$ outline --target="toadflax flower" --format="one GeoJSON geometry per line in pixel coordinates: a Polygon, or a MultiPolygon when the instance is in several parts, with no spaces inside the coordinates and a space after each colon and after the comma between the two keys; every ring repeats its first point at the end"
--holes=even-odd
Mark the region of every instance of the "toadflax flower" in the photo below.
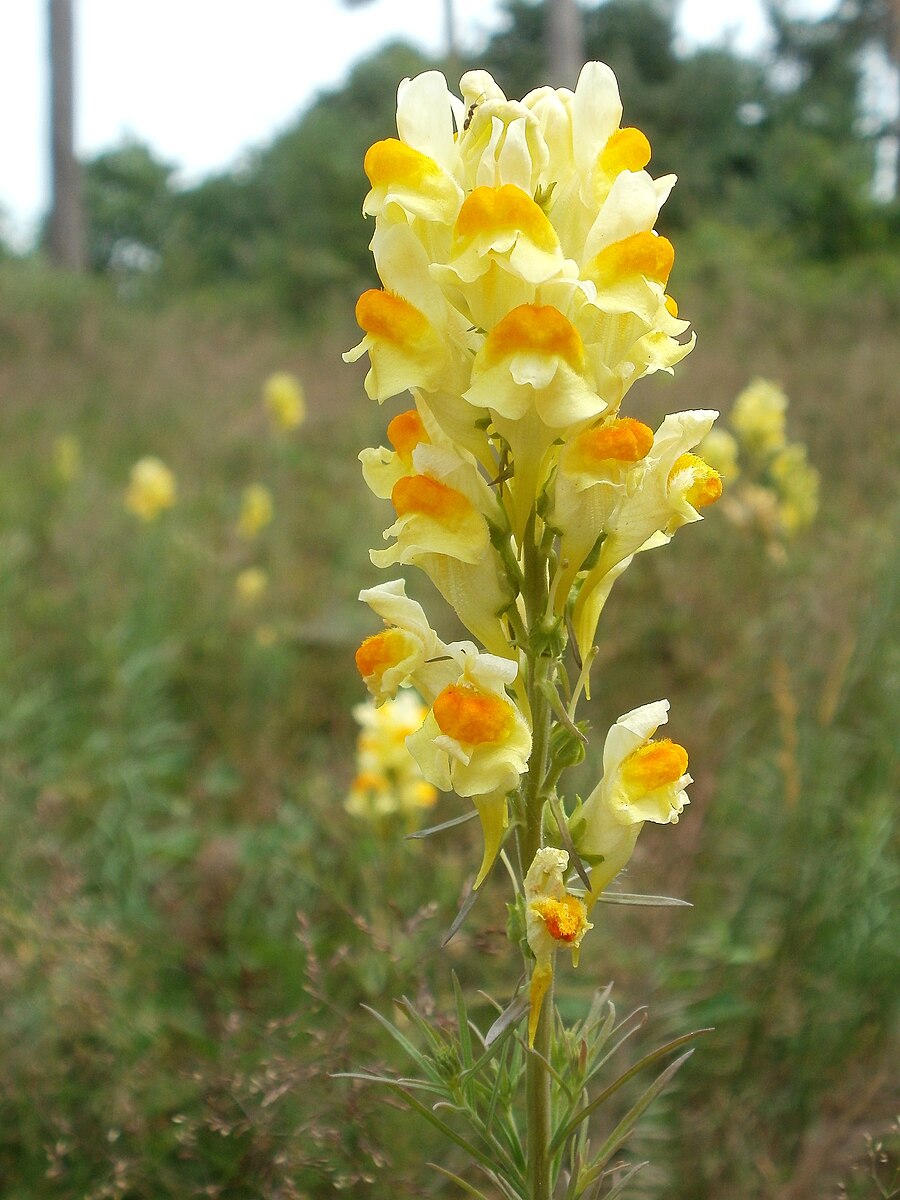
{"type": "Polygon", "coordinates": [[[584,934],[593,927],[587,920],[587,909],[581,898],[567,891],[564,880],[569,859],[568,852],[551,847],[543,847],[537,851],[524,879],[526,935],[528,945],[535,957],[535,965],[531,976],[528,1033],[529,1045],[533,1045],[544,998],[552,982],[555,953],[561,946],[572,950],[574,962],[584,934]]]}
{"type": "Polygon", "coordinates": [[[426,781],[406,745],[407,736],[421,725],[427,710],[414,692],[405,689],[395,698],[377,707],[372,701],[354,707],[354,717],[361,728],[357,741],[357,770],[344,805],[349,813],[379,825],[387,819],[398,818],[403,825],[414,828],[422,810],[433,806],[437,798],[437,789],[426,781]]]}
{"type": "Polygon", "coordinates": [[[51,459],[56,477],[62,483],[67,484],[71,483],[80,476],[82,469],[82,453],[80,441],[72,433],[63,433],[54,438],[51,449],[51,459]]]}
{"type": "Polygon", "coordinates": [[[273,520],[274,508],[272,494],[269,488],[261,484],[251,484],[244,489],[236,528],[239,535],[248,540],[256,537],[259,532],[273,520]]]}
{"type": "Polygon", "coordinates": [[[684,807],[689,803],[685,788],[693,781],[687,771],[688,757],[684,748],[668,739],[652,740],[658,728],[668,720],[669,701],[659,700],[626,713],[609,730],[603,750],[603,777],[570,822],[570,831],[579,854],[592,866],[588,909],[629,860],[644,822],[676,823],[684,807]]]}
{"type": "Polygon", "coordinates": [[[444,643],[430,626],[424,610],[418,602],[406,596],[404,580],[394,580],[360,592],[360,596],[385,623],[383,630],[364,639],[355,654],[357,668],[376,703],[381,704],[395,696],[401,687],[414,687],[430,705],[444,687],[458,679],[465,655],[475,655],[478,649],[470,642],[444,643]]]}
{"type": "Polygon", "coordinates": [[[139,460],[131,469],[129,486],[126,491],[124,503],[127,509],[146,522],[152,522],[166,509],[174,505],[176,498],[176,484],[174,474],[159,458],[148,456],[139,460]]]}
{"type": "Polygon", "coordinates": [[[466,628],[493,653],[509,653],[508,641],[499,617],[513,599],[511,586],[491,540],[491,523],[502,524],[503,514],[494,495],[474,464],[451,451],[422,443],[412,451],[413,473],[401,475],[391,490],[391,500],[398,519],[385,532],[385,539],[396,539],[388,549],[370,552],[371,561],[378,566],[411,563],[424,571],[455,611],[466,628]]]}
{"type": "MultiPolygon", "coordinates": [[[[398,90],[397,135],[373,145],[364,164],[371,185],[363,211],[376,219],[371,247],[382,286],[363,293],[356,308],[363,339],[343,356],[351,362],[367,352],[371,366],[364,385],[379,402],[409,389],[418,410],[497,481],[508,528],[521,541],[531,506],[551,475],[560,446],[603,415],[615,416],[627,390],[646,373],[671,369],[694,345],[678,340],[689,328],[666,291],[675,251],[653,228],[675,177],[649,174],[650,144],[639,130],[621,126],[622,108],[614,73],[601,63],[587,63],[574,90],[541,88],[519,101],[508,99],[486,71],[468,72],[461,81],[462,98],[452,95],[443,76],[434,70],[402,82],[398,90]]],[[[497,638],[488,649],[502,653],[497,638]]]]}
{"type": "Polygon", "coordinates": [[[786,442],[786,412],[789,402],[782,388],[772,381],[760,378],[754,380],[740,393],[735,401],[730,418],[731,425],[749,453],[764,457],[780,449],[786,442]]]}
{"type": "Polygon", "coordinates": [[[291,373],[282,371],[274,373],[267,378],[263,387],[263,403],[277,429],[288,431],[300,426],[306,418],[306,402],[304,390],[299,380],[291,373]]]}
{"type": "Polygon", "coordinates": [[[235,577],[235,592],[240,602],[249,607],[255,605],[262,597],[268,589],[269,579],[267,572],[259,567],[253,566],[244,569],[235,577]]]}
{"type": "Polygon", "coordinates": [[[641,461],[640,474],[632,487],[625,490],[607,518],[603,531],[605,535],[595,565],[588,571],[573,610],[573,622],[580,653],[584,659],[590,650],[606,591],[603,587],[604,580],[635,553],[667,542],[682,525],[701,520],[701,509],[716,501],[723,491],[720,476],[700,458],[688,452],[708,433],[717,415],[715,411],[697,410],[673,414],[665,418],[655,435],[649,452],[641,461]]]}
{"type": "Polygon", "coordinates": [[[465,653],[458,677],[438,693],[420,729],[411,735],[407,743],[425,778],[440,789],[473,799],[481,820],[485,844],[484,856],[475,887],[482,882],[496,857],[507,821],[507,795],[517,787],[521,775],[527,770],[532,741],[529,724],[505,689],[514,683],[518,669],[513,661],[488,654],[465,653]]]}

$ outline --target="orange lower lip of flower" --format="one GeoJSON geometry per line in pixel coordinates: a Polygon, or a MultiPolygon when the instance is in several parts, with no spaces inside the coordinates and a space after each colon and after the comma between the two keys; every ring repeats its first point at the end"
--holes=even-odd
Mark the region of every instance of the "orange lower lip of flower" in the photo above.
{"type": "Polygon", "coordinates": [[[474,511],[471,502],[460,492],[427,475],[402,476],[393,487],[391,499],[398,517],[410,514],[416,514],[431,518],[450,528],[458,525],[474,511]]]}
{"type": "Polygon", "coordinates": [[[407,654],[407,643],[403,633],[394,629],[387,629],[365,639],[356,651],[355,658],[356,665],[361,677],[365,679],[383,674],[385,670],[401,661],[407,654]]]}
{"type": "Polygon", "coordinates": [[[533,244],[546,251],[552,252],[558,249],[559,243],[555,230],[543,210],[526,192],[511,183],[497,187],[481,186],[475,188],[463,204],[459,212],[454,229],[454,236],[457,241],[468,242],[483,233],[499,233],[509,231],[522,231],[533,244]]]}
{"type": "Polygon", "coordinates": [[[419,188],[426,180],[439,178],[441,174],[440,168],[434,160],[397,139],[390,138],[374,143],[365,155],[364,170],[373,187],[401,184],[413,188],[419,188]]]}
{"type": "Polygon", "coordinates": [[[651,231],[643,231],[605,247],[594,259],[593,269],[602,285],[611,286],[629,277],[643,276],[665,284],[669,278],[674,262],[674,248],[667,238],[658,236],[651,231]]]}
{"type": "Polygon", "coordinates": [[[615,419],[608,424],[584,431],[576,440],[574,449],[576,465],[586,470],[598,469],[608,462],[634,463],[644,458],[651,448],[653,441],[653,432],[648,426],[633,418],[615,419]]]}
{"type": "Polygon", "coordinates": [[[626,759],[621,768],[623,781],[628,791],[652,792],[675,782],[685,774],[688,766],[688,755],[684,748],[668,739],[650,742],[636,750],[626,759]]]}
{"type": "Polygon", "coordinates": [[[556,307],[525,304],[512,309],[491,331],[485,343],[485,356],[490,363],[495,364],[518,352],[529,352],[561,357],[577,372],[583,367],[583,343],[577,330],[556,307]]]}
{"type": "Polygon", "coordinates": [[[695,509],[703,508],[717,501],[722,496],[723,486],[721,476],[700,457],[692,454],[683,454],[675,461],[669,476],[670,480],[681,471],[690,470],[693,478],[685,493],[685,499],[695,509]]]}
{"type": "Polygon", "coordinates": [[[442,733],[462,744],[474,746],[502,741],[509,731],[513,722],[513,707],[500,696],[482,692],[468,684],[454,684],[445,688],[434,701],[433,714],[442,733]]]}
{"type": "Polygon", "coordinates": [[[429,324],[425,316],[409,302],[387,291],[371,289],[362,294],[357,302],[355,312],[357,322],[364,331],[372,336],[401,347],[417,342],[428,332],[429,324]]]}
{"type": "Polygon", "coordinates": [[[561,899],[547,898],[534,902],[533,907],[543,920],[546,930],[555,940],[568,945],[578,940],[585,930],[587,919],[586,907],[580,898],[571,894],[567,894],[561,899]]]}
{"type": "Polygon", "coordinates": [[[600,167],[607,174],[611,176],[617,175],[624,170],[635,171],[641,170],[649,163],[651,156],[651,149],[649,141],[641,131],[635,128],[624,128],[616,131],[609,139],[600,156],[600,167]]]}
{"type": "Polygon", "coordinates": [[[419,414],[415,408],[396,415],[387,425],[387,435],[388,439],[402,460],[407,464],[411,463],[412,453],[416,446],[430,441],[419,414]]]}

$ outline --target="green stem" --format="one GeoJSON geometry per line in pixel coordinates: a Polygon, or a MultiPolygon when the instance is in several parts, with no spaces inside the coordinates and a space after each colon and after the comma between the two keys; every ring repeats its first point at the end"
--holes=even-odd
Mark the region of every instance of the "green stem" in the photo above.
{"type": "MultiPolygon", "coordinates": [[[[551,722],[551,707],[545,690],[553,675],[552,658],[538,652],[529,638],[526,648],[527,668],[527,686],[532,718],[532,750],[524,790],[524,823],[518,834],[519,867],[523,879],[543,840],[543,817],[549,761],[551,722]]],[[[549,1150],[552,1135],[551,1076],[547,1065],[551,1059],[553,1020],[553,996],[551,987],[544,999],[534,1047],[526,1062],[526,1147],[529,1200],[551,1200],[551,1161],[549,1150]]],[[[533,633],[544,619],[548,601],[548,582],[545,557],[535,542],[536,520],[533,511],[523,541],[523,593],[529,634],[533,633]]]]}

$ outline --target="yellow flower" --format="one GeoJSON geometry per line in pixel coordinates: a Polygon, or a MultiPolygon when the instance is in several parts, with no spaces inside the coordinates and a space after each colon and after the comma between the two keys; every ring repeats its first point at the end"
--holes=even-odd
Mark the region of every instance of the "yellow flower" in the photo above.
{"type": "Polygon", "coordinates": [[[146,522],[150,522],[156,519],[162,511],[174,505],[176,498],[176,484],[174,474],[159,458],[148,456],[135,463],[130,472],[130,482],[125,494],[124,502],[127,509],[146,522]]]}
{"type": "Polygon", "coordinates": [[[765,457],[784,446],[785,440],[786,411],[788,403],[787,397],[779,385],[766,379],[755,379],[737,397],[730,418],[730,423],[751,454],[765,457]]]}
{"type": "Polygon", "coordinates": [[[377,707],[372,701],[354,707],[354,716],[361,728],[357,741],[357,768],[345,806],[351,814],[374,821],[399,815],[407,824],[413,824],[422,809],[433,806],[437,798],[437,789],[422,778],[421,772],[406,745],[406,740],[421,724],[428,711],[413,691],[404,691],[377,707]]]}
{"type": "Polygon", "coordinates": [[[516,788],[520,777],[527,769],[532,742],[529,724],[505,689],[514,683],[519,668],[511,660],[487,654],[464,652],[461,672],[438,693],[420,729],[408,739],[409,749],[418,762],[424,777],[442,791],[454,790],[459,796],[472,798],[479,813],[484,837],[484,855],[475,885],[479,886],[486,876],[498,852],[507,821],[507,794],[516,788]]]}
{"type": "Polygon", "coordinates": [[[563,612],[574,579],[610,524],[614,511],[642,480],[642,464],[653,446],[654,432],[642,422],[626,417],[607,420],[590,427],[568,441],[560,453],[548,520],[560,535],[559,573],[554,582],[557,612],[563,612]]]}
{"type": "Polygon", "coordinates": [[[396,539],[390,548],[370,552],[371,562],[380,567],[409,563],[423,570],[455,611],[466,628],[493,653],[509,653],[508,639],[499,616],[513,599],[510,583],[491,541],[490,522],[501,526],[504,518],[494,493],[473,462],[443,448],[421,443],[412,453],[414,473],[399,477],[390,495],[398,519],[384,532],[385,539],[396,539]]]}
{"type": "Polygon", "coordinates": [[[276,427],[284,431],[293,430],[306,420],[307,410],[304,390],[300,382],[293,374],[286,372],[276,372],[268,377],[263,386],[263,399],[264,405],[276,427]]]}
{"type": "Polygon", "coordinates": [[[268,587],[268,575],[263,569],[256,567],[249,567],[239,573],[235,580],[235,591],[240,601],[244,604],[249,606],[255,604],[264,594],[268,587]]]}
{"type": "Polygon", "coordinates": [[[406,596],[404,580],[395,580],[360,592],[359,596],[386,623],[383,630],[364,639],[355,654],[356,667],[377,704],[393,698],[401,687],[414,687],[430,704],[444,687],[458,678],[465,654],[478,652],[472,642],[445,644],[430,626],[421,605],[406,596]]]}
{"type": "Polygon", "coordinates": [[[590,892],[587,900],[589,909],[604,889],[626,864],[631,855],[644,822],[675,823],[689,800],[685,791],[692,778],[687,772],[688,756],[682,747],[667,739],[651,741],[659,726],[668,720],[669,701],[661,700],[640,707],[620,717],[607,735],[603,755],[603,776],[581,808],[573,816],[570,827],[576,848],[592,866],[590,892]]]}
{"type": "Polygon", "coordinates": [[[369,352],[368,393],[379,400],[412,388],[419,409],[494,475],[483,434],[486,416],[516,462],[503,503],[510,502],[509,525],[521,536],[529,503],[552,471],[555,444],[607,411],[615,411],[629,387],[646,373],[671,369],[693,345],[675,340],[688,329],[664,291],[675,252],[652,228],[675,178],[654,179],[645,169],[651,150],[641,131],[620,127],[622,108],[615,76],[603,63],[586,64],[574,92],[542,88],[519,101],[509,100],[486,71],[468,72],[461,81],[462,101],[451,94],[442,75],[432,70],[403,83],[398,91],[397,136],[375,144],[365,159],[372,187],[363,210],[376,218],[372,249],[382,287],[362,294],[356,312],[366,337],[344,356],[349,362],[369,352]]]}
{"type": "Polygon", "coordinates": [[[411,740],[410,748],[428,779],[443,791],[454,790],[460,796],[467,797],[514,789],[526,768],[531,748],[531,735],[526,721],[505,689],[516,679],[518,668],[511,660],[487,654],[466,653],[463,657],[462,671],[436,697],[426,720],[411,740]]]}
{"type": "Polygon", "coordinates": [[[616,571],[621,572],[634,554],[667,543],[681,525],[701,520],[701,510],[719,498],[723,489],[718,474],[698,457],[687,452],[707,434],[718,414],[711,410],[691,410],[667,416],[655,434],[650,452],[640,461],[640,473],[624,491],[607,518],[603,531],[605,535],[596,563],[588,572],[573,609],[573,619],[579,651],[583,658],[589,653],[601,610],[616,571]]]}
{"type": "Polygon", "coordinates": [[[263,484],[252,484],[244,489],[237,524],[237,531],[241,537],[249,540],[255,537],[273,519],[274,509],[271,491],[263,484]]]}
{"type": "Polygon", "coordinates": [[[70,483],[80,476],[82,469],[82,457],[80,441],[73,435],[68,433],[59,435],[53,440],[51,454],[54,471],[58,479],[63,483],[70,483]]]}
{"type": "Polygon", "coordinates": [[[592,927],[587,918],[587,909],[581,898],[567,891],[564,880],[569,858],[567,852],[551,847],[542,847],[537,852],[524,880],[526,933],[528,944],[535,957],[530,986],[530,1007],[528,1027],[528,1043],[533,1045],[544,998],[552,982],[555,953],[560,946],[570,949],[573,955],[573,962],[577,962],[577,952],[584,936],[592,927]]]}
{"type": "Polygon", "coordinates": [[[776,453],[768,467],[777,490],[779,501],[779,518],[784,532],[791,535],[813,523],[818,509],[819,474],[808,462],[806,447],[799,443],[790,443],[776,453]]]}

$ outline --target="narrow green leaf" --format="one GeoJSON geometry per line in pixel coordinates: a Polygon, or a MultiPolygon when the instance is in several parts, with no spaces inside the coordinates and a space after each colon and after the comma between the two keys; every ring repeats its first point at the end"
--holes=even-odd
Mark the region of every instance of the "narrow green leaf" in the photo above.
{"type": "Polygon", "coordinates": [[[456,1004],[456,1010],[461,1061],[464,1069],[468,1070],[473,1066],[472,1042],[465,999],[457,976],[455,971],[451,972],[456,1004]]]}
{"type": "Polygon", "coordinates": [[[692,903],[681,899],[663,896],[633,894],[613,892],[601,892],[598,898],[599,902],[621,905],[651,907],[693,907],[692,903]]]}
{"type": "Polygon", "coordinates": [[[485,1046],[490,1047],[513,1025],[517,1023],[529,1008],[529,999],[525,993],[520,992],[493,1023],[485,1036],[485,1046]]]}
{"type": "Polygon", "coordinates": [[[405,840],[425,839],[439,833],[470,821],[477,817],[477,810],[473,809],[468,812],[439,824],[423,829],[415,831],[405,835],[405,840]]]}
{"type": "Polygon", "coordinates": [[[368,1005],[363,1004],[362,1007],[376,1019],[417,1065],[422,1072],[438,1082],[438,1077],[425,1056],[421,1054],[405,1036],[390,1021],[368,1005]]]}
{"type": "Polygon", "coordinates": [[[441,1132],[450,1140],[466,1152],[475,1161],[490,1169],[491,1161],[486,1154],[439,1117],[428,1107],[422,1103],[395,1082],[392,1088],[402,1099],[405,1103],[441,1132]]]}
{"type": "Polygon", "coordinates": [[[452,1181],[465,1192],[479,1200],[490,1200],[485,1194],[461,1178],[445,1168],[437,1164],[429,1162],[426,1165],[437,1171],[452,1181]]]}
{"type": "Polygon", "coordinates": [[[585,1187],[601,1175],[606,1163],[627,1138],[643,1113],[664,1088],[673,1076],[694,1052],[692,1048],[667,1067],[645,1091],[600,1147],[592,1166],[585,1174],[585,1187]]]}
{"type": "Polygon", "coordinates": [[[570,865],[575,870],[585,887],[590,891],[590,879],[582,860],[575,848],[565,816],[562,811],[556,794],[549,796],[549,805],[560,835],[564,849],[568,852],[570,865]]]}
{"type": "Polygon", "coordinates": [[[480,894],[478,890],[472,889],[463,902],[457,915],[441,943],[442,948],[446,947],[458,931],[475,904],[480,894]]]}
{"type": "MultiPolygon", "coordinates": [[[[645,1068],[680,1046],[707,1032],[712,1029],[700,1029],[676,1038],[646,1055],[614,1081],[588,1104],[582,1107],[555,1135],[551,1142],[550,1149],[551,1154],[575,1131],[582,1121],[586,1120],[595,1110],[629,1080],[645,1068]]],[[[678,1060],[679,1066],[686,1056],[678,1060]]]]}
{"type": "MultiPolygon", "coordinates": [[[[551,1077],[570,1100],[573,1098],[573,1092],[571,1088],[558,1070],[556,1070],[547,1058],[532,1047],[528,1047],[527,1053],[541,1060],[551,1077]]],[[[522,1043],[524,1047],[524,1039],[522,1043]]]]}
{"type": "MultiPolygon", "coordinates": [[[[614,1184],[610,1190],[603,1195],[603,1200],[613,1200],[620,1195],[638,1172],[648,1165],[649,1160],[635,1164],[614,1184]]],[[[606,1177],[610,1172],[604,1172],[592,1196],[592,1200],[600,1200],[600,1191],[606,1177]]]]}

